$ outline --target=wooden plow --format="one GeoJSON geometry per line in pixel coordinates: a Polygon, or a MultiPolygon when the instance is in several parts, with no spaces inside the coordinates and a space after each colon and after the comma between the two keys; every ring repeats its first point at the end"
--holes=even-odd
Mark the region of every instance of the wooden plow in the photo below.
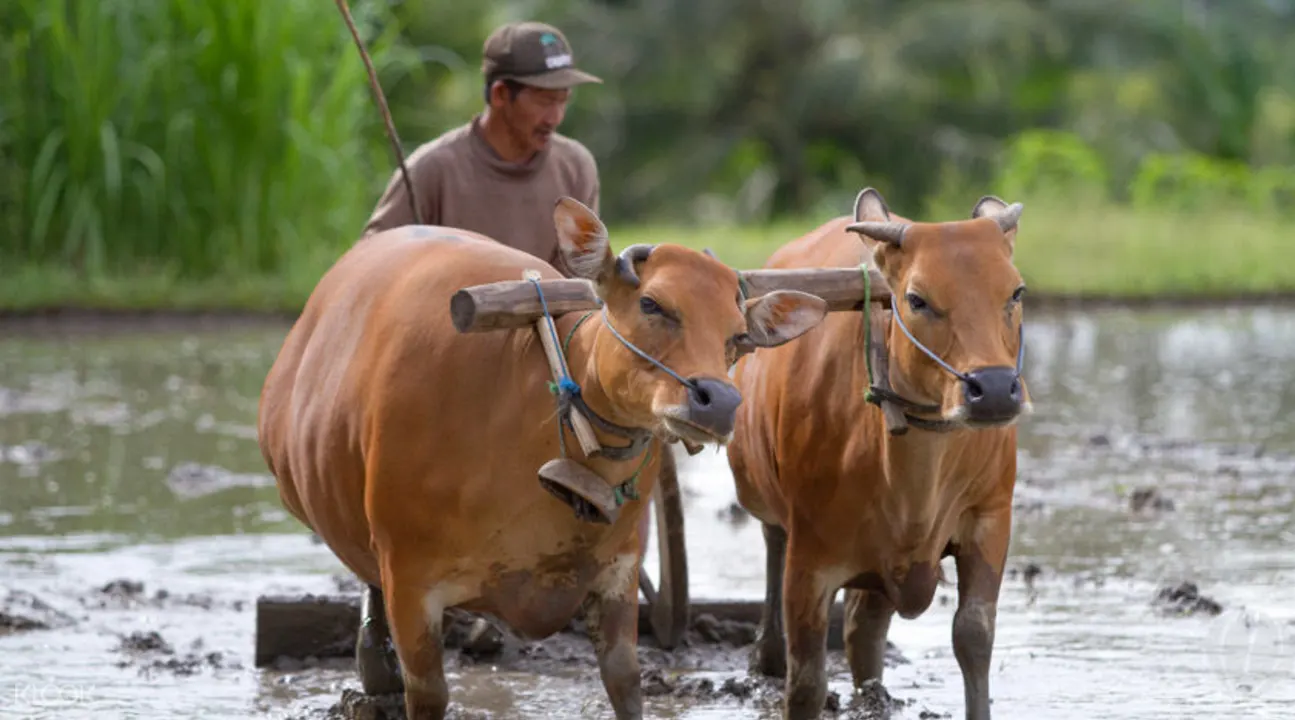
{"type": "MultiPolygon", "coordinates": [[[[651,497],[656,525],[658,560],[655,577],[645,567],[640,569],[640,589],[645,607],[640,613],[640,632],[651,635],[659,647],[670,649],[681,643],[695,613],[711,614],[718,621],[758,622],[760,602],[710,602],[694,606],[690,601],[687,558],[681,489],[676,474],[663,472],[651,497]]],[[[301,659],[308,656],[351,655],[358,616],[358,596],[306,596],[297,598],[281,595],[258,597],[256,663],[259,668],[281,657],[301,659]]],[[[538,282],[554,320],[564,314],[598,309],[599,301],[591,283],[581,279],[522,279],[465,287],[452,296],[450,310],[454,326],[462,334],[535,327],[542,341],[550,336],[543,324],[545,314],[534,282],[538,282]]],[[[804,269],[763,269],[738,271],[745,291],[751,299],[778,290],[797,290],[824,298],[829,312],[868,311],[862,318],[871,325],[873,373],[876,386],[888,389],[884,331],[889,325],[891,292],[877,270],[854,267],[804,269]]],[[[882,400],[888,430],[896,435],[907,430],[903,414],[898,408],[882,400]]],[[[573,410],[573,423],[586,454],[598,446],[590,431],[587,439],[579,428],[588,422],[573,410]]],[[[560,359],[555,348],[546,353],[555,373],[560,359]]]]}

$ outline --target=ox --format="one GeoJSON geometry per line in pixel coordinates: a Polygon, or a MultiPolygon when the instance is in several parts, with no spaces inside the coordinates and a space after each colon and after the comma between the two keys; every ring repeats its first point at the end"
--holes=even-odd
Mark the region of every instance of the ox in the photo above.
{"type": "Polygon", "coordinates": [[[593,282],[603,311],[555,320],[584,409],[604,422],[594,423],[603,446],[624,446],[606,427],[650,434],[642,452],[582,459],[582,464],[612,484],[637,478],[639,486],[610,523],[584,522],[536,480],[541,465],[576,445],[559,423],[546,355],[532,327],[461,335],[451,323],[450,298],[460,287],[517,280],[530,268],[553,280],[562,277],[551,264],[477,234],[454,228],[411,226],[380,233],[356,244],[321,278],[267,376],[259,407],[259,443],[286,507],[321,539],[369,587],[360,644],[380,643],[390,628],[408,717],[441,719],[447,711],[449,692],[443,669],[442,616],[449,607],[496,616],[526,638],[557,633],[583,610],[606,691],[618,719],[643,717],[637,655],[639,528],[668,440],[696,445],[728,441],[741,396],[726,377],[742,348],[774,346],[795,338],[823,319],[826,305],[817,296],[781,291],[743,302],[734,270],[705,255],[676,245],[634,246],[617,258],[596,213],[568,197],[555,204],[554,219],[564,260],[577,276],[593,282]]]}
{"type": "Polygon", "coordinates": [[[989,719],[988,673],[994,636],[996,605],[1009,539],[1016,468],[1016,418],[1031,408],[1019,373],[1023,282],[1011,259],[1021,207],[987,196],[976,203],[969,221],[918,223],[891,214],[881,194],[869,187],[857,196],[853,217],[839,217],[779,249],[766,265],[775,268],[863,266],[868,255],[891,289],[893,311],[886,333],[890,388],[869,385],[865,321],[850,313],[834,314],[793,344],[741,358],[734,379],[745,399],[728,452],[740,504],[762,522],[766,549],[766,601],[752,669],[767,675],[787,678],[784,715],[789,720],[819,717],[826,695],[825,646],[830,606],[838,589],[845,589],[844,646],[855,687],[882,676],[887,633],[893,612],[909,620],[925,612],[934,597],[942,557],[954,556],[958,578],[958,606],[953,620],[952,645],[963,677],[967,718],[989,719]],[[869,402],[868,391],[903,408],[911,430],[888,434],[880,407],[869,402]]]}

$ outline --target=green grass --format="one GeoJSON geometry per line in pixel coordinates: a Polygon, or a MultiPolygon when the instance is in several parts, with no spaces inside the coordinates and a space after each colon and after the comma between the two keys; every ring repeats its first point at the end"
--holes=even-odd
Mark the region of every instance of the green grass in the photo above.
{"type": "MultiPolygon", "coordinates": [[[[1017,244],[1017,263],[1034,296],[1077,296],[1138,299],[1162,297],[1234,297],[1295,292],[1295,266],[1281,262],[1295,238],[1289,223],[1278,218],[1249,216],[1242,213],[1198,214],[1135,210],[1113,205],[1066,207],[1057,203],[1028,202],[1017,244]]],[[[302,306],[318,279],[342,250],[320,246],[288,260],[283,271],[274,275],[240,274],[218,275],[206,280],[187,280],[177,273],[159,269],[86,277],[40,265],[0,271],[0,309],[17,310],[64,307],[95,309],[212,309],[294,311],[302,306]]],[[[615,249],[637,242],[675,242],[699,249],[709,246],[729,265],[746,268],[760,267],[773,249],[820,224],[822,218],[802,221],[784,220],[765,226],[693,228],[663,225],[618,227],[609,221],[615,249]]]]}
{"type": "MultiPolygon", "coordinates": [[[[10,0],[0,4],[0,27],[16,28],[0,42],[0,227],[0,266],[18,259],[50,266],[74,266],[92,275],[121,274],[141,265],[166,263],[190,277],[283,272],[290,258],[363,223],[371,207],[359,200],[380,191],[388,175],[389,154],[361,60],[334,7],[316,0],[275,0],[272,13],[258,0],[85,0],[10,0]]],[[[385,68],[393,59],[390,28],[386,37],[368,39],[375,63],[385,68]]],[[[366,28],[375,9],[363,9],[356,18],[366,28]]]]}
{"type": "MultiPolygon", "coordinates": [[[[1033,295],[1150,298],[1162,296],[1233,296],[1295,292],[1295,266],[1280,262],[1295,244],[1295,223],[1279,217],[1230,212],[1210,214],[1136,210],[1113,204],[1067,206],[1061,203],[1026,201],[1014,258],[1033,295]]],[[[727,264],[749,268],[761,265],[773,249],[817,227],[826,217],[795,222],[785,220],[765,227],[697,229],[659,227],[612,230],[615,245],[669,240],[696,248],[711,247],[727,264]]],[[[940,214],[931,220],[962,219],[951,214],[940,214]]],[[[915,219],[926,219],[911,213],[900,213],[915,219]]]]}

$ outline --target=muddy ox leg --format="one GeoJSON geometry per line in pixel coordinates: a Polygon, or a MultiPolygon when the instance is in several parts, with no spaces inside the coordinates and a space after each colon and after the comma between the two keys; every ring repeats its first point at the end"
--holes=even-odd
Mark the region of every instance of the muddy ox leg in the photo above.
{"type": "Polygon", "coordinates": [[[361,623],[356,642],[356,661],[363,691],[370,695],[381,695],[397,693],[403,689],[398,662],[395,655],[381,588],[367,584],[363,591],[361,614],[361,623]]]}
{"type": "Polygon", "coordinates": [[[963,676],[965,700],[965,716],[967,720],[990,720],[989,672],[995,633],[997,602],[1010,532],[1010,514],[1004,513],[981,521],[985,532],[972,535],[983,538],[980,544],[966,544],[955,549],[955,559],[958,578],[958,608],[954,616],[952,631],[953,650],[963,676]]]}
{"type": "Polygon", "coordinates": [[[859,688],[868,680],[882,681],[887,635],[894,608],[888,599],[880,593],[858,590],[847,590],[845,594],[843,635],[845,650],[855,688],[859,688]]]}
{"type": "Polygon", "coordinates": [[[751,659],[751,670],[770,677],[782,678],[786,676],[786,648],[783,625],[782,589],[787,540],[786,532],[780,526],[764,524],[762,526],[766,550],[766,595],[762,610],[759,634],[751,659]]]}
{"type": "Polygon", "coordinates": [[[388,605],[392,634],[401,667],[405,692],[406,717],[410,720],[444,720],[449,702],[448,686],[444,675],[442,630],[443,626],[444,602],[435,591],[425,592],[421,584],[392,573],[384,566],[382,581],[388,605]]]}
{"type": "Polygon", "coordinates": [[[783,615],[787,652],[787,678],[785,686],[785,703],[784,720],[807,720],[819,718],[824,707],[827,692],[826,647],[830,604],[836,588],[828,585],[822,573],[802,547],[798,548],[797,537],[793,526],[787,545],[787,560],[782,579],[783,615]]]}
{"type": "Polygon", "coordinates": [[[592,642],[597,657],[601,678],[617,720],[642,720],[643,713],[639,663],[637,653],[638,615],[638,557],[632,552],[625,552],[615,558],[611,564],[601,572],[584,604],[587,632],[592,642]]]}

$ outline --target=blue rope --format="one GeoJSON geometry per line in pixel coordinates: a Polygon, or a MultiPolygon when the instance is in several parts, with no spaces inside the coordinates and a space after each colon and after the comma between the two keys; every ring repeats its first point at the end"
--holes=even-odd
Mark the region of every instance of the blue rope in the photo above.
{"type": "Polygon", "coordinates": [[[535,287],[541,303],[545,319],[555,347],[559,350],[560,376],[556,384],[550,384],[550,390],[557,396],[558,410],[558,435],[561,457],[565,459],[567,455],[563,425],[567,425],[575,432],[570,420],[570,409],[572,398],[580,394],[581,388],[570,376],[565,356],[556,331],[555,323],[538,279],[531,278],[530,281],[535,287]]]}

